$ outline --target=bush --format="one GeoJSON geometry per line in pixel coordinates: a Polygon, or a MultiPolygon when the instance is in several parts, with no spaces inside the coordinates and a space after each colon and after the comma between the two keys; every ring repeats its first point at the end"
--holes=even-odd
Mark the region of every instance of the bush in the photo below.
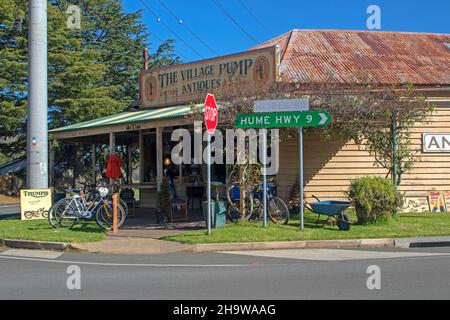
{"type": "Polygon", "coordinates": [[[169,185],[165,176],[162,180],[160,187],[160,190],[157,195],[157,207],[158,211],[168,213],[170,210],[170,192],[169,185]]]}
{"type": "Polygon", "coordinates": [[[364,177],[353,181],[352,182],[348,194],[348,196],[354,204],[359,224],[365,224],[377,221],[384,221],[388,219],[395,210],[401,203],[401,198],[400,193],[396,192],[393,183],[388,179],[377,177],[364,177]]]}

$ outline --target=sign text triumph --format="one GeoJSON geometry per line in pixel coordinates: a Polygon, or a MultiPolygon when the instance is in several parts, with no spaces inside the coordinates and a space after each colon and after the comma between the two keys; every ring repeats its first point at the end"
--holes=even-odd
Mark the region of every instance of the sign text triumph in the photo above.
{"type": "MultiPolygon", "coordinates": [[[[266,167],[267,175],[273,175],[277,174],[279,167],[279,129],[273,129],[270,130],[264,129],[257,130],[253,129],[244,130],[240,129],[226,129],[225,136],[220,130],[216,130],[211,139],[211,164],[247,164],[247,158],[250,164],[255,164],[259,163],[266,167]],[[263,148],[263,132],[267,132],[269,137],[268,142],[270,150],[263,148]],[[264,153],[266,153],[266,161],[264,164],[264,153]],[[224,136],[226,141],[224,146],[224,136]]],[[[171,136],[171,140],[178,143],[172,150],[171,155],[172,161],[175,165],[186,164],[198,164],[207,163],[208,160],[207,145],[203,151],[203,142],[208,142],[208,133],[202,131],[202,121],[194,121],[194,130],[193,141],[189,130],[183,128],[174,130],[171,136]],[[194,153],[192,156],[192,142],[194,153]]]]}

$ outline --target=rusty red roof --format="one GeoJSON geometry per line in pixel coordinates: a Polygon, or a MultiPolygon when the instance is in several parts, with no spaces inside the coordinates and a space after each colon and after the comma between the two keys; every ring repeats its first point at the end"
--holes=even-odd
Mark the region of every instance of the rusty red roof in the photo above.
{"type": "Polygon", "coordinates": [[[296,29],[255,47],[259,48],[279,44],[281,52],[281,61],[280,70],[282,78],[289,82],[304,83],[326,83],[333,79],[336,83],[349,84],[355,84],[369,82],[375,84],[400,84],[411,82],[416,85],[450,85],[450,34],[368,31],[318,30],[300,30],[296,29]]]}

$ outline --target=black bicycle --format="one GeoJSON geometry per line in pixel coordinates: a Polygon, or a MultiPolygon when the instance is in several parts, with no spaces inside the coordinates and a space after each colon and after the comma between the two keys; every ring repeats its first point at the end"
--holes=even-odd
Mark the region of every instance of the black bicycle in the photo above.
{"type": "MultiPolygon", "coordinates": [[[[240,218],[248,220],[261,220],[263,217],[263,188],[261,184],[255,185],[249,190],[245,192],[243,208],[244,206],[244,212],[240,213],[241,201],[241,193],[238,183],[230,186],[227,192],[227,196],[229,204],[227,215],[230,220],[234,222],[240,218]]],[[[267,204],[267,216],[273,223],[280,224],[288,224],[290,217],[289,209],[285,202],[280,198],[274,195],[272,191],[267,187],[266,206],[267,204]]]]}

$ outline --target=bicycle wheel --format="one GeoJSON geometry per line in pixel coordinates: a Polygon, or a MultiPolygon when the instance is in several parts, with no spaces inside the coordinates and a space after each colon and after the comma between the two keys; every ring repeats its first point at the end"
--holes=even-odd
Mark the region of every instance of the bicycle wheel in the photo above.
{"type": "Polygon", "coordinates": [[[123,208],[125,212],[125,217],[128,216],[129,211],[128,204],[122,199],[120,199],[119,204],[122,205],[123,208]]]}
{"type": "MultiPolygon", "coordinates": [[[[103,201],[103,204],[97,209],[96,214],[96,221],[99,226],[103,229],[108,230],[112,230],[113,222],[113,208],[112,204],[107,201],[103,201]]],[[[116,226],[121,227],[125,220],[125,211],[122,205],[118,204],[117,218],[118,221],[116,226]]]]}
{"type": "Polygon", "coordinates": [[[250,192],[246,192],[246,194],[244,198],[244,202],[245,212],[243,213],[240,212],[240,200],[239,185],[233,185],[228,188],[227,193],[227,198],[229,206],[228,205],[227,215],[229,219],[233,222],[242,219],[246,220],[250,219],[253,215],[253,198],[250,192]],[[239,192],[239,197],[238,195],[239,192]]]}
{"type": "Polygon", "coordinates": [[[69,198],[66,198],[59,201],[52,206],[49,211],[48,216],[48,220],[50,225],[55,228],[70,228],[74,226],[78,221],[78,217],[77,210],[69,198]]]}
{"type": "Polygon", "coordinates": [[[31,219],[33,216],[33,212],[31,211],[27,211],[24,213],[24,217],[27,219],[31,219]]]}
{"type": "Polygon", "coordinates": [[[267,202],[267,208],[269,217],[272,222],[277,223],[287,224],[289,221],[289,210],[287,206],[283,200],[281,198],[277,197],[271,197],[267,202]]]}

